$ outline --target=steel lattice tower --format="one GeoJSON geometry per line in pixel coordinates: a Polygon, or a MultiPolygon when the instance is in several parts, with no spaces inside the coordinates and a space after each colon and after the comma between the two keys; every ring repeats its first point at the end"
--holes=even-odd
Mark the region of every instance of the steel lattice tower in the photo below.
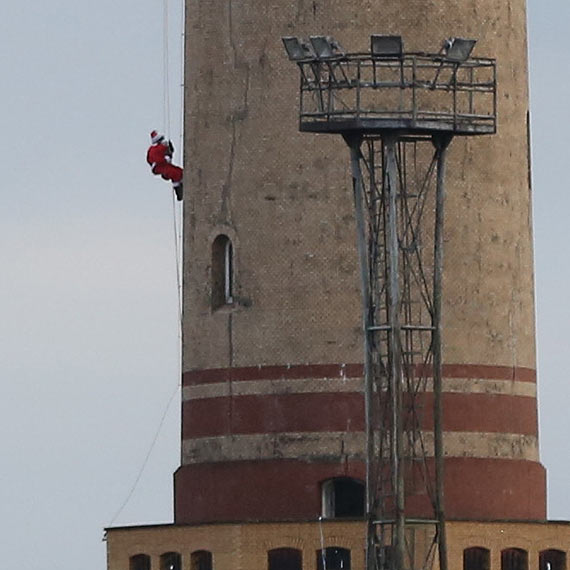
{"type": "Polygon", "coordinates": [[[439,54],[404,54],[400,36],[372,36],[371,54],[347,54],[332,37],[316,36],[310,42],[292,37],[283,38],[290,59],[297,62],[301,72],[300,123],[301,131],[342,134],[350,150],[362,292],[365,364],[366,470],[367,568],[420,569],[431,568],[437,546],[440,569],[447,570],[443,484],[442,379],[441,328],[445,157],[453,136],[493,134],[496,129],[496,84],[494,60],[469,59],[475,41],[451,38],[439,54]]]}

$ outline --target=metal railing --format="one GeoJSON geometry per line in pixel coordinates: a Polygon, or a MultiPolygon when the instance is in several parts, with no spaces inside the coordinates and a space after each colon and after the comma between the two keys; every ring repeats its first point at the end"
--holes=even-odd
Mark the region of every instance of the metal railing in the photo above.
{"type": "Polygon", "coordinates": [[[336,132],[349,130],[351,122],[357,129],[368,128],[372,130],[398,129],[451,131],[456,134],[491,134],[496,132],[497,102],[496,91],[496,65],[493,59],[469,59],[461,64],[447,60],[443,55],[413,53],[391,58],[374,57],[369,53],[357,53],[325,60],[303,60],[298,62],[301,73],[300,96],[300,128],[305,131],[336,132]]]}

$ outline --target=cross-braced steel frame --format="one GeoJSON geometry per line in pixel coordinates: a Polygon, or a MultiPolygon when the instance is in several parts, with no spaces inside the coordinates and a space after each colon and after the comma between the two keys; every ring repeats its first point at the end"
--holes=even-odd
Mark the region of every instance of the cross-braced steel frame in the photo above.
{"type": "Polygon", "coordinates": [[[447,569],[443,498],[443,450],[441,420],[441,303],[443,248],[443,216],[445,157],[451,138],[450,134],[438,134],[433,137],[411,137],[389,133],[373,137],[351,136],[345,138],[350,148],[361,276],[364,327],[367,482],[366,509],[368,526],[367,539],[367,568],[372,569],[430,569],[437,552],[441,570],[447,569]],[[424,518],[410,519],[406,513],[410,507],[421,512],[424,518]],[[407,505],[411,496],[416,505],[407,505]]]}
{"type": "Polygon", "coordinates": [[[447,149],[454,135],[483,135],[496,133],[496,65],[492,59],[450,59],[444,54],[402,53],[388,57],[371,53],[344,54],[331,51],[326,56],[297,50],[288,54],[300,69],[300,131],[342,134],[350,150],[362,294],[365,375],[367,570],[427,570],[438,557],[440,570],[447,570],[443,465],[441,319],[443,261],[444,182],[447,149]]]}

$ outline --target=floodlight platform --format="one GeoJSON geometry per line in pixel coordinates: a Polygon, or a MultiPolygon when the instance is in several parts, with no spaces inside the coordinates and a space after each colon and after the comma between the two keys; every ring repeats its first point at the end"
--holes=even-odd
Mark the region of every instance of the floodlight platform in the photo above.
{"type": "Polygon", "coordinates": [[[490,124],[478,124],[467,121],[460,121],[454,122],[453,118],[448,119],[428,120],[404,118],[399,119],[389,118],[332,118],[312,120],[304,117],[300,123],[300,132],[306,132],[349,135],[347,134],[380,135],[388,131],[397,131],[400,136],[414,136],[431,135],[435,133],[451,133],[457,136],[489,135],[496,132],[495,126],[490,124]]]}
{"type": "Polygon", "coordinates": [[[497,128],[496,61],[469,57],[476,41],[454,37],[446,41],[439,54],[405,53],[401,36],[373,35],[369,53],[344,53],[339,43],[329,36],[311,37],[311,43],[299,38],[283,38],[289,57],[300,68],[299,127],[302,132],[341,134],[350,150],[362,298],[365,415],[366,419],[366,570],[432,570],[437,556],[440,570],[448,570],[443,485],[442,350],[441,331],[443,256],[444,187],[447,149],[455,136],[493,135],[497,128]],[[408,500],[411,488],[416,499],[422,494],[430,508],[429,517],[415,516],[408,500]],[[426,425],[423,421],[424,407],[431,398],[432,420],[426,425]],[[423,533],[421,541],[414,538],[419,527],[423,533]]]}
{"type": "Polygon", "coordinates": [[[376,56],[371,53],[356,53],[326,58],[309,58],[296,61],[301,71],[299,127],[304,132],[345,134],[350,133],[381,134],[387,131],[414,134],[445,133],[461,136],[487,135],[496,133],[497,102],[496,95],[496,65],[493,59],[470,59],[460,62],[440,54],[404,53],[400,55],[376,56]]]}

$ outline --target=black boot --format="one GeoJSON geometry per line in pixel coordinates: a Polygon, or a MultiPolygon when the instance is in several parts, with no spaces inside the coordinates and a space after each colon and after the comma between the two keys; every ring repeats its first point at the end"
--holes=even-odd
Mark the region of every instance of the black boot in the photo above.
{"type": "Polygon", "coordinates": [[[182,201],[183,197],[183,185],[181,184],[178,185],[173,187],[178,201],[182,201]]]}

